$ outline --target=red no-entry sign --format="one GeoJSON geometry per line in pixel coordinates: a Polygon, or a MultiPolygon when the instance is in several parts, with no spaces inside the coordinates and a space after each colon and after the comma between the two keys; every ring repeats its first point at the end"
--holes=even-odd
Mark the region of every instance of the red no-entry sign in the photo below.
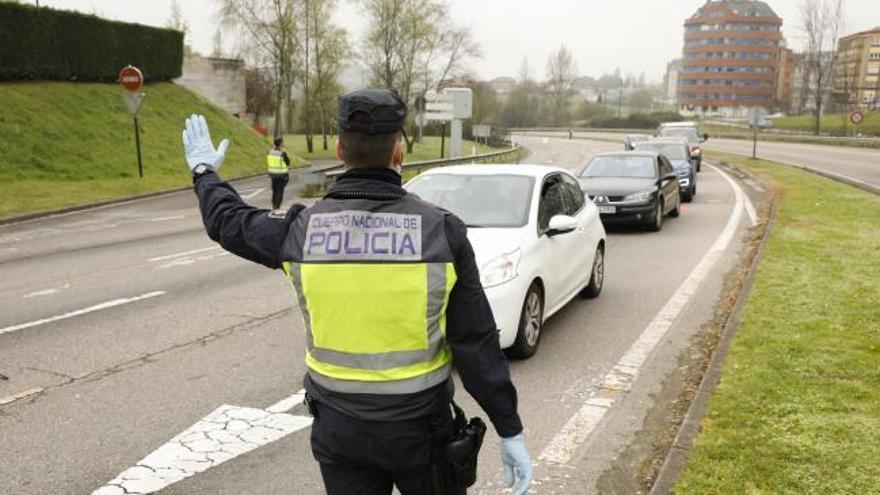
{"type": "Polygon", "coordinates": [[[853,111],[850,117],[851,122],[855,125],[857,125],[861,123],[864,117],[864,115],[859,111],[853,111]]]}
{"type": "Polygon", "coordinates": [[[125,90],[133,92],[139,90],[143,86],[144,78],[142,72],[137,68],[132,66],[128,66],[121,69],[119,73],[119,82],[125,90]]]}

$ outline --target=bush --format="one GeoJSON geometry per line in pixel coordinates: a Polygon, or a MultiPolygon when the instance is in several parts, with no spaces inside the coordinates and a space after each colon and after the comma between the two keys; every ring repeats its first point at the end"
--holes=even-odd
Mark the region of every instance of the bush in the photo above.
{"type": "Polygon", "coordinates": [[[162,81],[181,76],[183,54],[183,32],[105,20],[95,16],[66,11],[0,2],[0,80],[66,80],[112,82],[116,80],[120,69],[129,64],[139,67],[148,81],[162,81]]]}

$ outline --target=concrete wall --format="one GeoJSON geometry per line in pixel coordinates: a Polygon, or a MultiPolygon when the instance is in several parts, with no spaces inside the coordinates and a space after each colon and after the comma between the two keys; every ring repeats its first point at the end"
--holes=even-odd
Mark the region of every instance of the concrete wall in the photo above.
{"type": "Polygon", "coordinates": [[[184,59],[182,76],[174,82],[199,94],[221,108],[232,114],[244,115],[246,108],[246,94],[244,62],[238,59],[229,59],[191,56],[184,59]]]}

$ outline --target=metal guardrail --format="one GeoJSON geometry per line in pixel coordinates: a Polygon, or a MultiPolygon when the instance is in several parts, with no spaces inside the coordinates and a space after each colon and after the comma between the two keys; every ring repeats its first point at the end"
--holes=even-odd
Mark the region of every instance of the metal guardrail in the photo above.
{"type": "MultiPolygon", "coordinates": [[[[417,170],[463,164],[478,163],[482,163],[493,160],[499,160],[508,156],[513,156],[519,153],[523,149],[518,145],[514,145],[509,148],[481,154],[451,158],[439,159],[408,163],[403,164],[401,168],[404,170],[417,170]]],[[[345,172],[344,165],[341,164],[336,167],[325,169],[320,173],[324,175],[324,184],[329,185],[345,172]]]]}
{"type": "Polygon", "coordinates": [[[536,133],[547,132],[566,133],[570,131],[577,132],[619,133],[620,134],[652,134],[656,129],[650,128],[652,129],[629,129],[623,128],[619,129],[607,128],[589,128],[581,127],[559,128],[548,128],[514,128],[509,131],[512,133],[536,133]]]}
{"type": "MultiPolygon", "coordinates": [[[[861,146],[880,147],[880,138],[874,137],[851,137],[822,135],[820,136],[777,129],[761,129],[761,134],[768,134],[781,141],[798,142],[808,144],[837,144],[861,146]]],[[[570,130],[575,133],[581,133],[585,132],[619,134],[653,134],[655,129],[609,129],[573,127],[571,128],[521,128],[511,129],[512,133],[528,134],[533,133],[568,133],[570,130]]],[[[720,131],[712,134],[721,138],[742,138],[740,134],[728,134],[720,131]]],[[[749,129],[726,124],[732,130],[740,130],[749,129]]],[[[706,124],[719,125],[713,121],[706,124]]]]}

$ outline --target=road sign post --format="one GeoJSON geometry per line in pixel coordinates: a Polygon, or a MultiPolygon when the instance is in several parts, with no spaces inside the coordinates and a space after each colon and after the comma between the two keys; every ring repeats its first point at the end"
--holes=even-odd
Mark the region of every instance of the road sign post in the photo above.
{"type": "MultiPolygon", "coordinates": [[[[447,88],[440,92],[428,92],[425,96],[426,111],[424,115],[426,119],[444,122],[443,131],[445,137],[445,122],[450,122],[450,136],[451,140],[450,151],[450,157],[462,156],[462,139],[463,119],[468,119],[472,116],[473,94],[471,88],[447,88]]],[[[441,140],[441,159],[445,151],[442,147],[445,143],[441,140]]]]}
{"type": "Polygon", "coordinates": [[[749,109],[748,116],[749,122],[753,129],[753,152],[752,159],[757,159],[757,136],[759,127],[766,124],[767,111],[762,107],[753,107],[749,109]]]}
{"type": "Polygon", "coordinates": [[[139,134],[138,114],[146,94],[138,91],[143,87],[144,79],[142,72],[137,68],[129,65],[121,69],[118,76],[120,84],[125,92],[123,94],[123,98],[130,113],[133,119],[139,177],[143,179],[143,166],[141,148],[139,134]]]}

